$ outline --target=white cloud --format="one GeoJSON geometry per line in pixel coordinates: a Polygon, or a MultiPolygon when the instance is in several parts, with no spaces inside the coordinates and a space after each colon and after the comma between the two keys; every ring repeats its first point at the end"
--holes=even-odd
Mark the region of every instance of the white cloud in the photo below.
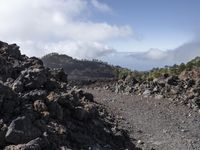
{"type": "Polygon", "coordinates": [[[129,53],[123,56],[123,55],[118,54],[118,56],[116,57],[115,55],[115,59],[120,59],[118,58],[119,56],[121,60],[125,62],[125,66],[131,68],[131,69],[144,70],[148,70],[153,68],[154,67],[163,67],[166,65],[170,65],[179,64],[183,62],[185,63],[189,61],[197,56],[200,56],[200,42],[197,38],[196,40],[194,40],[184,44],[181,46],[171,50],[167,50],[165,51],[157,49],[151,49],[145,52],[137,53],[129,53]]]}
{"type": "Polygon", "coordinates": [[[152,49],[154,48],[150,49],[150,50],[145,53],[147,54],[145,54],[147,58],[155,60],[162,60],[164,58],[168,57],[167,52],[163,51],[159,49],[152,49]]]}
{"type": "Polygon", "coordinates": [[[46,49],[50,49],[55,50],[57,49],[57,52],[62,53],[66,52],[67,53],[71,56],[75,56],[77,58],[85,58],[90,59],[104,56],[108,54],[116,52],[115,51],[115,50],[106,45],[96,42],[87,42],[75,41],[77,42],[71,41],[64,41],[66,42],[52,43],[50,44],[45,47],[46,49]],[[63,51],[64,50],[66,51],[63,51]]]}
{"type": "MultiPolygon", "coordinates": [[[[11,42],[16,42],[23,48],[27,48],[22,52],[30,54],[28,55],[30,56],[34,55],[39,56],[44,53],[51,51],[51,46],[50,48],[51,42],[54,47],[54,50],[58,51],[56,47],[61,48],[60,43],[62,43],[62,52],[66,54],[73,54],[74,56],[78,55],[73,51],[78,51],[85,58],[87,54],[86,47],[91,52],[93,48],[94,53],[98,54],[103,52],[101,51],[109,52],[110,48],[106,48],[105,41],[110,40],[132,36],[133,32],[131,27],[127,25],[123,26],[112,25],[108,23],[104,22],[94,22],[90,19],[88,14],[93,14],[90,12],[89,3],[92,1],[86,0],[0,0],[0,39],[4,41],[11,42]],[[75,47],[69,48],[72,44],[69,43],[77,44],[75,47]],[[76,50],[78,46],[80,49],[76,50]],[[45,47],[47,49],[44,51],[45,47]]],[[[106,11],[111,8],[105,4],[101,3],[97,1],[93,1],[93,6],[97,9],[106,11]]],[[[91,54],[91,56],[95,56],[95,54],[91,54]]]]}
{"type": "Polygon", "coordinates": [[[105,12],[111,12],[112,10],[108,5],[104,3],[100,3],[98,0],[91,0],[92,5],[100,11],[105,12]]]}
{"type": "Polygon", "coordinates": [[[22,41],[16,41],[23,46],[21,46],[22,53],[24,53],[25,52],[26,54],[31,56],[31,55],[40,57],[45,55],[49,53],[56,52],[62,54],[66,54],[70,56],[72,56],[79,59],[91,59],[101,57],[112,53],[116,53],[116,50],[115,50],[107,45],[99,43],[100,42],[86,42],[69,40],[68,41],[64,41],[53,43],[54,42],[49,43],[45,43],[45,45],[41,42],[37,42],[37,43],[30,41],[26,41],[20,42],[22,41]],[[22,50],[27,50],[25,51],[22,50]]]}

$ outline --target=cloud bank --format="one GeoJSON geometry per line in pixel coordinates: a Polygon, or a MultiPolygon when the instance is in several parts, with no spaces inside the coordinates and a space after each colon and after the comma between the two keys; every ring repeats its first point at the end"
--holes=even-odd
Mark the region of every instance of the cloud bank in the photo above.
{"type": "Polygon", "coordinates": [[[131,27],[127,25],[123,26],[112,25],[108,23],[104,22],[94,22],[89,18],[92,13],[90,9],[91,5],[95,9],[99,10],[102,12],[108,12],[112,9],[107,5],[96,0],[35,0],[0,0],[0,39],[4,41],[11,42],[15,42],[21,46],[22,52],[30,56],[36,55],[37,56],[41,56],[50,52],[55,51],[59,53],[64,53],[72,56],[78,58],[94,58],[108,54],[113,52],[114,50],[107,45],[105,41],[109,40],[118,39],[131,36],[133,32],[131,27]]]}
{"type": "Polygon", "coordinates": [[[113,62],[117,65],[119,65],[119,63],[123,64],[124,67],[127,67],[134,70],[149,70],[155,67],[163,67],[167,65],[170,65],[179,64],[183,62],[185,63],[189,61],[197,56],[200,56],[200,40],[196,39],[195,39],[176,48],[171,50],[167,50],[151,49],[145,52],[135,53],[123,53],[113,54],[112,57],[106,59],[106,61],[109,61],[109,59],[114,60],[114,58],[118,60],[124,60],[120,62],[116,61],[113,62]]]}

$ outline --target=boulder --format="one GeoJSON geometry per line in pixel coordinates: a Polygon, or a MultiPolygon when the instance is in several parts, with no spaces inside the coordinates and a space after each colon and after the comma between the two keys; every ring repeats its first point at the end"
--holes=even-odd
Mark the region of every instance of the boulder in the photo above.
{"type": "Polygon", "coordinates": [[[21,54],[19,50],[19,46],[18,46],[15,44],[8,45],[7,43],[1,42],[0,43],[0,55],[5,56],[13,57],[14,58],[19,59],[21,56],[21,54]]]}
{"type": "Polygon", "coordinates": [[[34,126],[32,122],[28,117],[22,116],[23,117],[18,117],[12,121],[8,128],[8,130],[5,137],[6,137],[6,141],[10,143],[17,144],[22,144],[34,139],[38,137],[42,134],[40,130],[34,126]]]}
{"type": "Polygon", "coordinates": [[[0,55],[0,80],[5,81],[6,81],[7,78],[11,77],[12,69],[12,68],[11,64],[8,63],[5,58],[0,55]]]}
{"type": "Polygon", "coordinates": [[[148,89],[146,89],[143,93],[144,96],[149,96],[151,93],[152,92],[148,89]]]}
{"type": "Polygon", "coordinates": [[[21,72],[21,75],[17,78],[15,82],[17,82],[21,81],[23,84],[25,90],[29,90],[38,89],[42,88],[47,81],[47,77],[44,69],[40,69],[34,68],[36,69],[27,69],[21,72]]]}
{"type": "Polygon", "coordinates": [[[13,145],[12,145],[5,147],[5,149],[3,150],[43,150],[41,149],[49,147],[49,144],[47,140],[45,139],[39,138],[35,138],[37,139],[32,140],[29,142],[25,144],[13,145]]]}
{"type": "Polygon", "coordinates": [[[6,86],[4,86],[1,82],[0,84],[0,114],[5,115],[6,115],[10,114],[14,112],[16,107],[18,106],[19,102],[18,96],[9,88],[6,86]]]}
{"type": "Polygon", "coordinates": [[[39,112],[42,112],[47,111],[47,107],[45,103],[41,100],[36,100],[33,105],[34,105],[34,109],[39,112]]]}
{"type": "Polygon", "coordinates": [[[59,81],[66,82],[67,82],[67,76],[62,68],[53,68],[55,69],[51,69],[50,72],[51,76],[57,80],[59,81]]]}
{"type": "Polygon", "coordinates": [[[125,84],[126,82],[129,86],[133,86],[139,82],[136,80],[136,78],[129,76],[127,76],[125,80],[125,84]]]}
{"type": "Polygon", "coordinates": [[[190,88],[195,85],[195,80],[191,79],[190,78],[187,82],[187,87],[190,88]]]}
{"type": "Polygon", "coordinates": [[[89,117],[89,115],[88,110],[87,112],[84,108],[80,107],[76,107],[76,108],[74,112],[74,117],[79,120],[82,121],[86,121],[89,117]]]}
{"type": "Polygon", "coordinates": [[[85,92],[84,94],[83,92],[83,97],[85,97],[85,99],[91,102],[95,101],[94,100],[94,98],[92,94],[90,93],[85,92]]]}
{"type": "Polygon", "coordinates": [[[45,99],[47,95],[47,92],[44,90],[39,90],[35,89],[37,90],[28,91],[28,92],[23,94],[22,97],[22,98],[26,100],[33,101],[39,99],[45,99]]]}
{"type": "Polygon", "coordinates": [[[163,86],[164,88],[166,83],[165,79],[161,78],[157,79],[153,79],[155,80],[153,82],[157,84],[163,88],[163,86]]]}
{"type": "Polygon", "coordinates": [[[179,80],[178,76],[171,76],[166,79],[167,84],[174,86],[177,86],[178,84],[178,80],[179,80]]]}
{"type": "Polygon", "coordinates": [[[50,113],[51,117],[55,118],[59,120],[62,120],[63,118],[63,111],[62,107],[57,103],[59,102],[53,101],[48,104],[48,109],[50,113]]]}
{"type": "Polygon", "coordinates": [[[7,131],[7,128],[6,123],[5,125],[2,119],[0,121],[0,147],[7,145],[6,144],[5,136],[7,131]]]}
{"type": "Polygon", "coordinates": [[[23,83],[22,82],[17,80],[17,81],[14,82],[12,86],[12,90],[18,93],[23,91],[23,83]]]}

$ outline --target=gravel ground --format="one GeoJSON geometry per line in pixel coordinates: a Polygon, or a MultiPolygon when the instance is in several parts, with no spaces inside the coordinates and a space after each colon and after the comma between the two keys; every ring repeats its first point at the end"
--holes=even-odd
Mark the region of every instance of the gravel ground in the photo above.
{"type": "Polygon", "coordinates": [[[104,105],[107,107],[108,111],[116,117],[119,121],[119,126],[129,131],[131,138],[136,139],[135,143],[140,147],[146,150],[200,150],[200,120],[199,113],[189,109],[188,107],[181,105],[177,105],[173,102],[169,100],[164,99],[160,99],[146,98],[140,96],[130,95],[117,94],[103,89],[92,89],[90,88],[86,90],[94,95],[95,101],[104,105]]]}

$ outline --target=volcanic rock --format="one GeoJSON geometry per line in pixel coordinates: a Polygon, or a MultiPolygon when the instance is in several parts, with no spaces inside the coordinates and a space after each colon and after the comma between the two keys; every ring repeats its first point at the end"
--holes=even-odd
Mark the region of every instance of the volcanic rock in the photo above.
{"type": "Polygon", "coordinates": [[[75,88],[71,88],[67,83],[67,76],[62,69],[53,69],[45,68],[42,61],[34,56],[30,58],[20,53],[19,48],[16,44],[10,45],[6,43],[0,42],[0,149],[11,150],[31,150],[42,149],[46,150],[63,149],[99,149],[109,149],[104,147],[106,146],[110,149],[134,149],[134,146],[129,138],[123,135],[116,135],[111,131],[112,127],[116,126],[116,123],[106,121],[111,117],[106,114],[101,115],[102,106],[94,102],[94,98],[92,94],[84,92],[85,91],[75,88]]]}

